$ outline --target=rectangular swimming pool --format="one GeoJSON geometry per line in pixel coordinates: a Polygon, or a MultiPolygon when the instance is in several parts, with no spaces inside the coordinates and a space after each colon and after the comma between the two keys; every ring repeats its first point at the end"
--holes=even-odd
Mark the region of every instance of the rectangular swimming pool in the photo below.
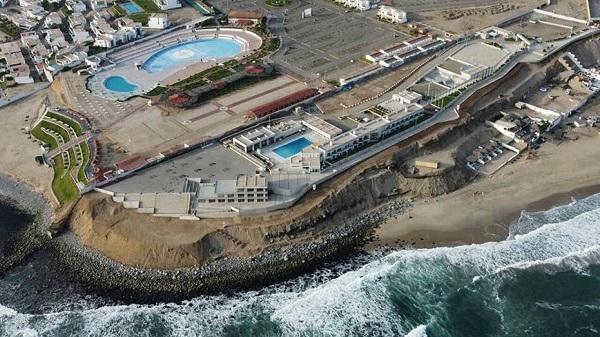
{"type": "Polygon", "coordinates": [[[301,152],[303,149],[312,144],[313,143],[306,138],[302,137],[293,141],[274,149],[273,152],[285,159],[287,159],[301,152]]]}
{"type": "Polygon", "coordinates": [[[129,2],[121,3],[120,5],[127,13],[128,14],[133,14],[138,13],[143,11],[143,9],[138,5],[132,1],[127,1],[129,2]]]}

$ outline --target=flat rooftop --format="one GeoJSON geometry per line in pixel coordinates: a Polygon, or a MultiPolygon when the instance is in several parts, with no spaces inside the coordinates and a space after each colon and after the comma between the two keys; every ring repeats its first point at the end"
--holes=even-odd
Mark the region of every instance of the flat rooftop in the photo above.
{"type": "Polygon", "coordinates": [[[255,175],[257,168],[246,160],[223,146],[219,144],[205,149],[194,150],[190,152],[141,171],[117,183],[106,186],[104,189],[115,192],[138,192],[142,193],[161,192],[182,192],[186,177],[203,178],[213,180],[231,180],[235,181],[240,174],[255,175]]]}
{"type": "Polygon", "coordinates": [[[502,61],[509,53],[507,50],[503,50],[485,43],[474,43],[466,46],[451,56],[452,58],[472,65],[476,65],[480,64],[489,67],[494,66],[502,61]]]}

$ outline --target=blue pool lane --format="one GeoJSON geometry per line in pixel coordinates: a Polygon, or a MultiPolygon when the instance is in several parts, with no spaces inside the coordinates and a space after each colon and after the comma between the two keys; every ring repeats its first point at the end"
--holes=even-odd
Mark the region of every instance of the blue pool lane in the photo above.
{"type": "Polygon", "coordinates": [[[138,88],[138,86],[130,82],[124,78],[120,76],[112,76],[107,78],[104,82],[105,88],[111,91],[122,93],[130,93],[135,92],[138,88]]]}
{"type": "Polygon", "coordinates": [[[143,64],[142,68],[151,73],[169,70],[175,68],[180,68],[185,64],[207,60],[229,58],[239,55],[243,50],[242,44],[236,40],[223,38],[212,38],[210,39],[202,39],[179,44],[163,49],[149,57],[143,64]]]}
{"type": "Polygon", "coordinates": [[[291,142],[281,146],[273,150],[273,152],[285,159],[287,159],[301,152],[305,148],[311,145],[313,143],[306,138],[302,137],[291,142]]]}

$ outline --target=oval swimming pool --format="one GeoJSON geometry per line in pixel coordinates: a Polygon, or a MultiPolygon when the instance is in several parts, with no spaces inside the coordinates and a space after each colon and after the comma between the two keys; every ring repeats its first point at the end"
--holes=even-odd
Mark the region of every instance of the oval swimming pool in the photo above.
{"type": "Polygon", "coordinates": [[[180,67],[184,64],[194,61],[229,58],[239,55],[243,49],[242,43],[234,39],[218,38],[212,38],[210,39],[203,39],[191,41],[169,47],[161,50],[154,54],[144,62],[142,68],[149,72],[158,72],[180,67]]]}
{"type": "Polygon", "coordinates": [[[136,91],[138,88],[138,86],[130,82],[126,79],[120,76],[111,76],[106,79],[103,83],[104,87],[112,91],[122,93],[130,93],[136,91]]]}

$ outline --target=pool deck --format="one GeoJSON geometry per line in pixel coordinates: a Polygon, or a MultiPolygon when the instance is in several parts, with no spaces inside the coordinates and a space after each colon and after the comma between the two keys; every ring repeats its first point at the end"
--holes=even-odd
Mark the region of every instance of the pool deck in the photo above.
{"type": "Polygon", "coordinates": [[[157,85],[169,85],[223,62],[233,59],[241,59],[251,54],[262,45],[261,37],[252,32],[241,29],[223,28],[218,31],[214,29],[206,29],[198,30],[192,29],[180,30],[135,44],[130,47],[114,52],[107,53],[106,57],[115,63],[114,67],[95,74],[88,81],[88,88],[94,95],[104,98],[123,101],[133,96],[142,94],[151,90],[157,85]],[[241,53],[234,57],[219,59],[213,59],[183,63],[181,67],[159,72],[151,73],[138,66],[143,64],[148,58],[164,49],[182,43],[202,39],[216,38],[230,38],[239,41],[243,46],[241,53]],[[108,90],[103,84],[106,79],[113,76],[120,76],[139,87],[136,91],[129,93],[121,93],[108,90]]]}

